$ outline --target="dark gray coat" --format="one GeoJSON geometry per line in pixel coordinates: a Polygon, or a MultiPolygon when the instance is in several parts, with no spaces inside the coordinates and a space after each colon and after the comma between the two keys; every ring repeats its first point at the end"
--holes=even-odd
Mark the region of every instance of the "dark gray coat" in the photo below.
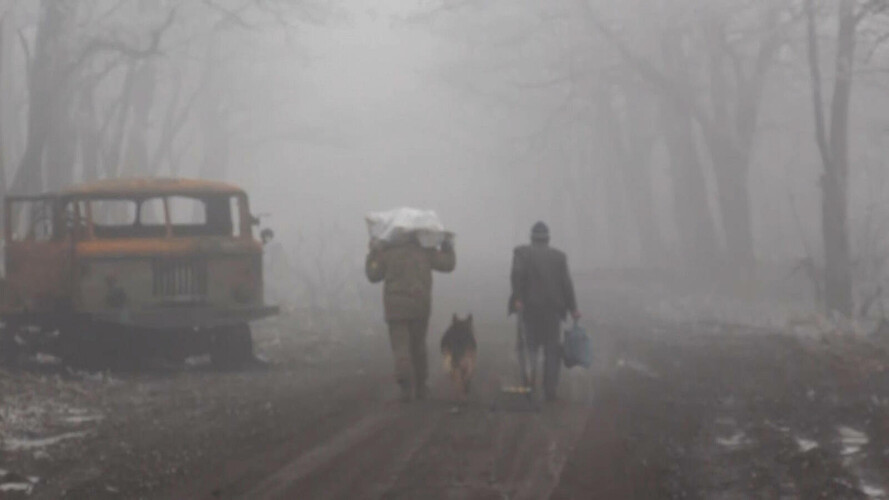
{"type": "Polygon", "coordinates": [[[573,284],[568,267],[566,254],[543,243],[534,243],[529,245],[517,247],[514,252],[511,276],[512,292],[509,305],[509,313],[514,312],[516,300],[521,300],[527,312],[534,314],[554,314],[564,318],[567,313],[577,309],[573,284]]]}

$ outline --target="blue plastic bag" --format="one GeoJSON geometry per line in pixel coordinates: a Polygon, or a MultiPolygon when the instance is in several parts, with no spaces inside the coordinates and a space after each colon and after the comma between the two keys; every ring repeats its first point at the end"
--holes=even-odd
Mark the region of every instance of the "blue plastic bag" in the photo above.
{"type": "Polygon", "coordinates": [[[564,331],[563,358],[564,364],[568,369],[578,365],[588,369],[592,363],[592,348],[590,338],[586,331],[575,322],[572,327],[564,331]]]}

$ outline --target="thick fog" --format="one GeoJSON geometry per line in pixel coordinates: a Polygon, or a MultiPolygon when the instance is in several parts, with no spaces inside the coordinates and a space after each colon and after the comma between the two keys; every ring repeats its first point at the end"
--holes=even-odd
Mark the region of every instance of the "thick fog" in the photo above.
{"type": "Polygon", "coordinates": [[[889,0],[0,0],[0,368],[0,498],[606,498],[889,498],[889,159],[889,0]],[[454,240],[439,228],[407,237],[371,238],[365,215],[401,207],[434,210],[454,240]]]}
{"type": "Polygon", "coordinates": [[[544,219],[553,229],[553,244],[568,251],[573,269],[659,269],[680,274],[751,276],[750,270],[779,268],[810,282],[813,306],[851,313],[851,304],[877,286],[885,257],[886,188],[885,9],[881,2],[752,1],[606,2],[580,0],[463,2],[392,0],[378,2],[294,0],[289,1],[121,2],[93,0],[65,3],[8,0],[2,3],[2,90],[4,190],[26,195],[100,177],[181,176],[229,180],[249,190],[253,209],[277,235],[267,255],[274,279],[315,285],[278,285],[281,300],[301,301],[292,294],[319,294],[317,287],[351,291],[352,298],[329,296],[326,302],[362,302],[361,268],[367,241],[364,213],[401,206],[434,209],[457,235],[459,272],[443,284],[457,295],[485,270],[487,285],[501,279],[504,290],[512,246],[526,242],[531,224],[544,219]]]}

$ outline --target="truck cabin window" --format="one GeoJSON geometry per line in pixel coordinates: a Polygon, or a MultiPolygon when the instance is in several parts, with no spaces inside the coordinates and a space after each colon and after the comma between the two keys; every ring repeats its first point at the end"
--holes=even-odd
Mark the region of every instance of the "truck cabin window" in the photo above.
{"type": "Polygon", "coordinates": [[[54,199],[34,199],[13,202],[10,207],[11,233],[11,241],[31,241],[42,242],[52,240],[55,236],[54,199]]]}
{"type": "Polygon", "coordinates": [[[170,196],[139,199],[113,199],[91,200],[91,213],[95,237],[102,239],[129,238],[162,238],[167,236],[167,215],[169,216],[170,232],[174,237],[213,236],[233,236],[235,226],[235,218],[239,218],[239,214],[233,214],[230,197],[224,196],[193,197],[185,196],[170,196]]]}

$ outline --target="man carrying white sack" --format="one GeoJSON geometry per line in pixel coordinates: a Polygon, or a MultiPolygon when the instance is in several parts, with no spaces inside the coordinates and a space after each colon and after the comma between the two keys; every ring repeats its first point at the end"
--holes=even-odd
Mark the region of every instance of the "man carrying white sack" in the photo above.
{"type": "Polygon", "coordinates": [[[394,357],[396,382],[400,385],[402,402],[410,402],[413,398],[424,399],[427,395],[428,367],[426,345],[426,338],[431,308],[432,271],[449,272],[454,270],[456,262],[451,233],[446,232],[433,212],[427,212],[411,209],[399,209],[394,211],[371,214],[366,218],[371,235],[370,250],[366,260],[366,275],[371,283],[385,282],[383,294],[385,317],[389,327],[390,339],[394,357]]]}

